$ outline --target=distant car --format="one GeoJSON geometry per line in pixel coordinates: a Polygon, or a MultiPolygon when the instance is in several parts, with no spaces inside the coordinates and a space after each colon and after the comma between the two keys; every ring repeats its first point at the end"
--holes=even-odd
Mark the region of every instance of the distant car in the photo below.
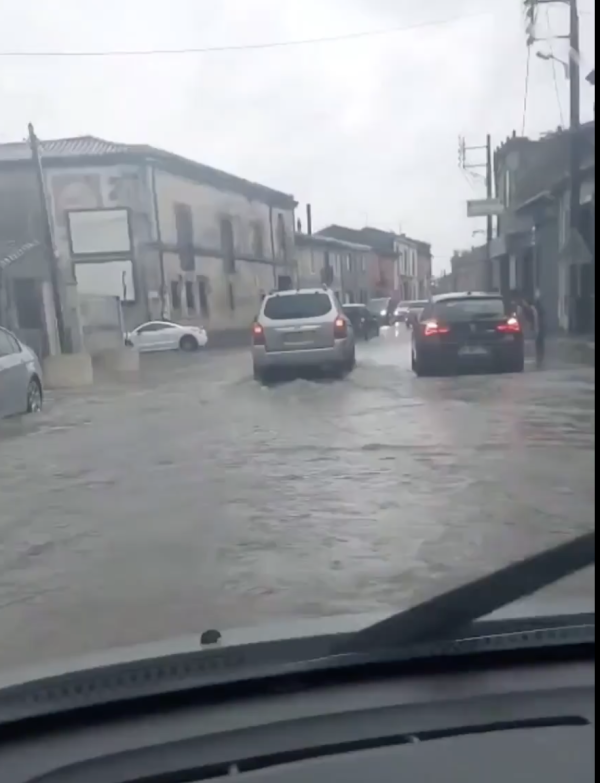
{"type": "Polygon", "coordinates": [[[207,345],[208,337],[205,329],[201,327],[182,325],[166,321],[152,321],[141,325],[125,336],[125,344],[130,347],[134,347],[141,352],[180,350],[190,352],[195,351],[207,345]]]}
{"type": "Polygon", "coordinates": [[[519,322],[500,296],[495,294],[467,292],[437,295],[425,307],[412,333],[412,368],[419,377],[447,371],[458,372],[477,366],[498,372],[522,372],[524,368],[524,338],[519,322]]]}
{"type": "Polygon", "coordinates": [[[366,340],[379,336],[380,329],[378,318],[363,304],[345,304],[343,308],[344,313],[350,321],[357,337],[361,337],[366,340]]]}
{"type": "Polygon", "coordinates": [[[43,399],[43,392],[42,369],[34,351],[19,341],[16,336],[4,328],[0,328],[0,418],[17,414],[38,412],[42,409],[43,399]]]}
{"type": "Polygon", "coordinates": [[[414,328],[420,318],[422,312],[428,303],[428,300],[417,300],[415,301],[407,302],[407,311],[405,321],[407,328],[414,328]]]}
{"type": "Polygon", "coordinates": [[[263,299],[260,311],[252,328],[252,353],[254,377],[258,380],[265,381],[277,370],[315,368],[330,369],[340,374],[351,371],[355,364],[355,338],[353,328],[336,295],[329,288],[317,288],[273,292],[263,299]]]}
{"type": "Polygon", "coordinates": [[[391,299],[389,296],[384,298],[371,299],[367,304],[369,311],[376,316],[381,326],[382,325],[390,325],[393,315],[393,309],[391,299]]]}
{"type": "Polygon", "coordinates": [[[409,302],[401,301],[395,306],[392,319],[394,323],[400,323],[405,322],[408,316],[409,312],[409,302]]]}

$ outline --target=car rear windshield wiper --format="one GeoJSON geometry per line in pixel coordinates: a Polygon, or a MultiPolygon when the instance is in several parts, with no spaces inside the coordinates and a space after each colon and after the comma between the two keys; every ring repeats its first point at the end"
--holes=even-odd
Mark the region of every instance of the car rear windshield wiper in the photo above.
{"type": "Polygon", "coordinates": [[[440,641],[450,638],[473,623],[504,607],[528,596],[558,581],[595,564],[595,531],[518,562],[426,601],[408,610],[395,615],[356,633],[335,649],[336,654],[372,652],[378,649],[400,648],[410,645],[440,641]]]}

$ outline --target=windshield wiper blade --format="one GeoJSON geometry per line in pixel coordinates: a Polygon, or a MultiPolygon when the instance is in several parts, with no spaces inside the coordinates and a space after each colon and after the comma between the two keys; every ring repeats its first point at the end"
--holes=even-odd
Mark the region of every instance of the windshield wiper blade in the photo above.
{"type": "Polygon", "coordinates": [[[399,648],[411,645],[445,640],[491,613],[528,596],[558,581],[595,564],[595,531],[518,562],[431,599],[358,632],[335,649],[336,654],[370,652],[379,649],[399,648]]]}

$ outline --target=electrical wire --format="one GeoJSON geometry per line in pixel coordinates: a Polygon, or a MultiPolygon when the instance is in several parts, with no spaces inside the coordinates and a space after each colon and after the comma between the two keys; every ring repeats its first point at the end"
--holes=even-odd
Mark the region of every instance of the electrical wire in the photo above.
{"type": "Polygon", "coordinates": [[[335,43],[341,41],[381,36],[450,24],[466,19],[479,17],[489,14],[489,11],[458,15],[454,17],[376,30],[327,36],[317,38],[280,41],[251,44],[229,45],[202,47],[190,47],[169,49],[72,51],[49,50],[43,51],[0,51],[0,57],[4,58],[35,57],[52,58],[65,57],[126,57],[204,54],[273,49],[319,44],[335,43]]]}

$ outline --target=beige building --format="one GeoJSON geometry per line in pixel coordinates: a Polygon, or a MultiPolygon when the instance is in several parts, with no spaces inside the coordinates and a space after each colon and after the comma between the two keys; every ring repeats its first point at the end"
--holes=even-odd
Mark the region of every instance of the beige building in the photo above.
{"type": "MultiPolygon", "coordinates": [[[[77,294],[120,296],[128,329],[148,319],[165,317],[175,320],[201,322],[213,331],[247,328],[255,315],[263,292],[294,282],[294,197],[147,145],[125,145],[88,136],[41,142],[40,146],[55,247],[61,270],[64,297],[73,332],[77,333],[77,294]]],[[[12,192],[31,198],[31,189],[18,184],[31,182],[32,160],[27,143],[0,144],[0,204],[9,204],[12,192]]],[[[40,235],[36,226],[19,226],[20,237],[6,236],[21,241],[40,235]]],[[[28,211],[20,196],[18,212],[28,211]]],[[[3,222],[15,226],[16,216],[3,222]]]]}
{"type": "Polygon", "coordinates": [[[417,247],[415,241],[402,234],[395,237],[395,251],[397,255],[397,263],[395,271],[395,291],[400,292],[400,299],[406,301],[413,301],[419,299],[418,264],[418,260],[417,247]]]}
{"type": "Polygon", "coordinates": [[[317,234],[304,234],[296,233],[296,262],[298,277],[298,284],[302,287],[309,287],[327,284],[337,293],[341,303],[366,303],[372,295],[370,288],[371,267],[378,262],[372,249],[367,245],[339,240],[317,234]]]}

